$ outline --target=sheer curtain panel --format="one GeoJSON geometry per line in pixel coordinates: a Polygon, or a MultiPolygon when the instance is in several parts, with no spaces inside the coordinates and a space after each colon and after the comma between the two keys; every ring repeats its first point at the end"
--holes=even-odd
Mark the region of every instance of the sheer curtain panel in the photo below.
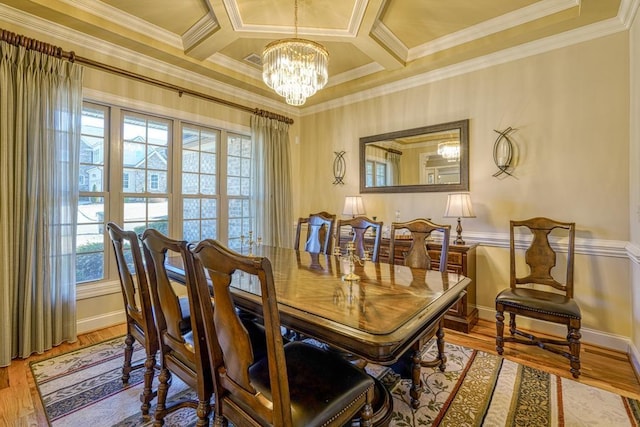
{"type": "Polygon", "coordinates": [[[82,66],[64,60],[0,41],[0,244],[2,251],[0,258],[0,366],[8,366],[13,358],[43,352],[62,342],[76,340],[75,271],[75,243],[78,195],[78,169],[82,99],[82,66]]]}
{"type": "Polygon", "coordinates": [[[264,244],[281,247],[292,247],[293,241],[292,226],[293,222],[292,203],[290,145],[288,131],[289,125],[281,121],[256,115],[251,115],[251,124],[252,140],[254,144],[256,156],[254,178],[253,205],[256,221],[256,236],[262,237],[264,244]]]}

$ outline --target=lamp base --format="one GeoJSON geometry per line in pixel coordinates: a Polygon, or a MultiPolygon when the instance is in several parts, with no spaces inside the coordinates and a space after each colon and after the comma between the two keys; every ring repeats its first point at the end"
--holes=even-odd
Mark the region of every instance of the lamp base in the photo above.
{"type": "Polygon", "coordinates": [[[459,216],[457,219],[457,225],[456,230],[457,234],[456,238],[453,242],[453,244],[458,245],[465,245],[465,241],[462,238],[462,232],[461,219],[459,216]]]}

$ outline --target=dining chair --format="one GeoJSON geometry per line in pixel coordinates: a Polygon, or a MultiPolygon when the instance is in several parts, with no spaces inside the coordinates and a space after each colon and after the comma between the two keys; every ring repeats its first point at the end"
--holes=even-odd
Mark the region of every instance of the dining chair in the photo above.
{"type": "Polygon", "coordinates": [[[377,222],[363,216],[359,216],[351,219],[338,220],[336,230],[336,245],[342,249],[349,240],[355,243],[355,252],[358,257],[363,258],[365,251],[365,234],[370,228],[373,235],[373,245],[371,249],[371,261],[377,262],[379,258],[379,252],[382,233],[383,221],[377,222]]]}
{"type": "Polygon", "coordinates": [[[158,349],[158,339],[154,321],[153,310],[145,268],[143,263],[141,250],[136,233],[132,231],[126,231],[113,222],[108,222],[107,228],[113,247],[122,291],[126,320],[126,330],[123,368],[122,369],[122,382],[127,384],[134,369],[145,368],[143,390],[140,396],[142,415],[148,417],[151,400],[156,396],[156,392],[151,389],[154,376],[158,349]],[[133,345],[137,341],[144,347],[146,356],[144,363],[132,365],[133,345]]]}
{"type": "Polygon", "coordinates": [[[197,292],[200,296],[200,305],[204,321],[216,396],[214,406],[216,425],[225,425],[227,420],[238,426],[258,425],[291,426],[343,426],[359,414],[361,426],[370,426],[373,413],[371,405],[374,388],[374,381],[366,372],[353,366],[339,356],[297,340],[284,345],[280,330],[280,321],[271,263],[267,258],[243,256],[230,250],[215,240],[203,240],[192,251],[195,260],[197,292]],[[239,318],[230,287],[234,277],[251,280],[260,291],[267,346],[267,355],[258,359],[254,356],[250,339],[239,318]],[[215,296],[215,310],[202,299],[209,293],[210,284],[215,296]]]}
{"type": "Polygon", "coordinates": [[[435,232],[441,233],[442,237],[442,247],[440,252],[439,271],[443,272],[447,271],[447,264],[451,225],[439,225],[427,219],[419,218],[405,222],[393,222],[390,231],[389,262],[393,264],[393,260],[395,255],[395,245],[398,237],[397,230],[408,230],[411,235],[411,243],[408,251],[404,252],[404,264],[412,268],[430,270],[432,265],[432,260],[428,253],[427,240],[435,232]]]}
{"type": "Polygon", "coordinates": [[[311,214],[306,218],[299,218],[298,220],[294,244],[294,249],[299,250],[300,246],[300,236],[302,227],[305,223],[307,226],[307,236],[304,247],[304,250],[311,253],[317,253],[330,254],[332,250],[332,239],[335,226],[336,215],[323,211],[315,214],[311,214]]]}
{"type": "Polygon", "coordinates": [[[210,402],[213,391],[213,387],[207,348],[203,343],[204,335],[203,322],[199,315],[199,297],[205,298],[203,304],[212,305],[210,294],[202,295],[192,292],[193,287],[188,285],[194,281],[193,259],[188,248],[188,241],[173,240],[154,229],[146,229],[142,235],[144,254],[149,273],[149,283],[155,311],[156,326],[158,333],[160,360],[160,371],[158,377],[157,405],[154,414],[154,426],[163,426],[166,415],[184,407],[196,409],[198,426],[209,426],[210,402]],[[173,284],[168,277],[165,265],[167,255],[180,257],[185,273],[187,300],[189,304],[191,329],[186,332],[183,326],[184,317],[181,303],[174,286],[183,286],[173,284]],[[167,406],[167,397],[173,373],[196,391],[196,398],[182,400],[167,406]]]}
{"type": "MultiPolygon", "coordinates": [[[[442,274],[447,271],[448,252],[451,226],[436,224],[428,219],[418,218],[407,222],[393,222],[390,231],[389,262],[394,263],[396,241],[399,236],[396,232],[400,230],[409,230],[411,237],[411,243],[408,251],[403,253],[404,264],[412,269],[412,274],[415,278],[415,286],[425,286],[424,271],[432,269],[432,260],[428,252],[427,240],[434,231],[442,234],[442,241],[438,269],[442,274]]],[[[402,360],[412,360],[414,384],[419,381],[419,367],[438,367],[441,371],[445,371],[447,358],[445,353],[444,330],[444,319],[443,317],[433,334],[426,335],[416,342],[409,351],[402,356],[402,360]],[[438,353],[434,360],[422,360],[423,347],[429,342],[435,334],[438,353]]],[[[417,401],[413,400],[411,405],[415,407],[417,401]]]]}
{"type": "Polygon", "coordinates": [[[580,374],[581,309],[574,298],[574,273],[575,223],[559,222],[542,216],[521,221],[510,221],[510,287],[500,292],[496,298],[496,351],[502,356],[504,349],[504,341],[537,346],[569,359],[572,376],[578,378],[580,374]],[[516,315],[567,325],[567,339],[542,338],[518,329],[516,323],[516,315]],[[523,230],[532,236],[524,255],[524,262],[517,263],[515,234],[515,230],[523,230]],[[553,249],[550,240],[550,234],[555,231],[556,237],[566,237],[567,253],[564,262],[558,251],[553,249]],[[509,326],[510,336],[504,338],[504,312],[508,312],[510,317],[509,326]],[[525,262],[528,268],[524,267],[525,262]]]}

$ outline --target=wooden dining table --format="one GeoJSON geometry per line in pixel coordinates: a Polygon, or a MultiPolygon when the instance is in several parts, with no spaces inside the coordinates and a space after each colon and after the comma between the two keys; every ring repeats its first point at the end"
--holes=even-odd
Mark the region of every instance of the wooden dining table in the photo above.
{"type": "MultiPolygon", "coordinates": [[[[410,350],[412,386],[410,392],[413,407],[418,407],[423,385],[420,378],[422,346],[436,335],[438,344],[438,358],[431,364],[445,370],[443,319],[446,313],[464,294],[470,280],[461,274],[409,268],[405,266],[365,261],[352,263],[343,256],[319,254],[267,246],[256,246],[251,255],[268,258],[272,264],[277,299],[282,326],[318,340],[364,360],[383,365],[392,365],[410,350]],[[359,280],[342,280],[349,271],[359,276],[359,280]]],[[[262,305],[257,277],[237,271],[234,276],[231,288],[235,304],[241,309],[258,317],[262,316],[262,305]]],[[[168,275],[175,281],[185,281],[180,259],[169,258],[167,262],[168,275]]]]}

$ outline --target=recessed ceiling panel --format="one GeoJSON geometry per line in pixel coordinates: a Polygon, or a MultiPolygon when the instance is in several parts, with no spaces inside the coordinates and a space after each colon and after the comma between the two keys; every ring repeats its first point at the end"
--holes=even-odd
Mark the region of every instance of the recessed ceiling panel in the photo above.
{"type": "Polygon", "coordinates": [[[538,2],[540,0],[510,0],[506,1],[486,0],[445,0],[404,0],[400,1],[388,1],[380,20],[406,47],[411,48],[480,23],[489,19],[497,17],[538,2]]]}
{"type": "Polygon", "coordinates": [[[190,27],[209,12],[209,10],[204,0],[100,0],[104,3],[121,10],[126,13],[132,15],[175,34],[180,35],[184,34],[190,27]]]}
{"type": "MultiPolygon", "coordinates": [[[[298,27],[334,29],[347,29],[354,8],[355,0],[298,0],[298,27]]],[[[294,27],[294,0],[270,0],[267,7],[264,0],[236,0],[237,5],[243,24],[255,26],[276,27],[294,27]]]]}

